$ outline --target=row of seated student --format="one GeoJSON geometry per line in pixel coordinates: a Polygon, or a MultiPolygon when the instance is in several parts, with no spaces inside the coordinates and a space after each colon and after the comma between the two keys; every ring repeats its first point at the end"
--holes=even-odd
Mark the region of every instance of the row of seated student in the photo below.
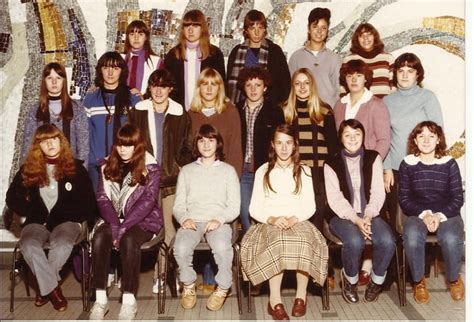
{"type": "MultiPolygon", "coordinates": [[[[351,254],[360,254],[362,240],[381,234],[387,227],[377,219],[385,199],[392,220],[399,202],[408,216],[422,216],[428,231],[444,231],[452,217],[460,219],[459,210],[462,204],[461,183],[455,160],[449,162],[449,174],[440,185],[449,185],[453,200],[432,191],[422,194],[431,201],[416,200],[418,213],[404,203],[402,166],[406,160],[407,143],[411,145],[410,131],[422,121],[433,121],[435,125],[425,126],[440,142],[444,140],[441,106],[432,91],[420,87],[424,74],[423,66],[416,55],[406,52],[395,59],[383,50],[384,46],[376,29],[368,23],[361,24],[354,33],[350,55],[345,57],[342,65],[339,57],[325,46],[331,15],[329,9],[315,8],[308,15],[308,42],[291,56],[288,65],[280,47],[266,38],[266,19],[260,11],[252,10],[246,15],[244,23],[245,42],[235,47],[229,56],[226,79],[222,52],[210,43],[205,17],[199,10],[191,10],[184,15],[178,44],[161,60],[151,50],[149,30],[143,22],[133,21],[127,29],[126,55],[110,51],[101,56],[96,67],[95,86],[79,104],[68,96],[65,68],[57,63],[48,63],[43,72],[39,103],[31,108],[26,118],[22,154],[24,164],[12,185],[23,191],[33,189],[47,207],[36,223],[43,224],[61,196],[55,189],[60,181],[78,174],[79,165],[71,166],[71,156],[84,162],[97,198],[101,219],[97,224],[93,241],[94,256],[107,256],[112,248],[120,249],[123,266],[129,266],[121,280],[126,281],[120,318],[134,317],[137,311],[135,296],[138,283],[137,267],[123,263],[137,262],[136,248],[164,226],[166,242],[190,229],[207,235],[239,214],[248,250],[242,253],[244,271],[253,284],[259,284],[264,276],[271,276],[269,310],[274,318],[286,316],[279,293],[282,271],[262,272],[255,256],[261,249],[248,240],[250,235],[272,234],[251,225],[250,217],[284,231],[309,219],[315,225],[305,229],[319,247],[316,263],[300,264],[305,273],[297,274],[298,287],[293,314],[299,316],[304,315],[308,275],[322,283],[327,273],[327,250],[321,241],[319,233],[325,213],[334,213],[328,219],[332,231],[340,237],[351,254]],[[204,215],[198,209],[209,208],[209,204],[197,197],[208,192],[201,186],[189,185],[184,177],[186,166],[199,164],[209,149],[199,146],[209,137],[220,142],[221,154],[217,153],[212,163],[225,160],[236,173],[239,200],[236,212],[216,195],[217,187],[207,176],[197,181],[190,173],[190,179],[198,183],[209,182],[215,202],[211,205],[222,211],[230,207],[228,215],[203,226],[187,221],[189,214],[204,215]],[[300,213],[264,219],[261,206],[274,202],[271,194],[285,195],[284,204],[292,204],[298,198],[308,197],[309,190],[316,206],[300,213]],[[63,135],[70,144],[63,170],[54,170],[57,166],[46,153],[54,148],[39,148],[57,139],[64,150],[63,135]],[[275,170],[291,166],[295,185],[294,189],[274,190],[284,180],[275,170]],[[354,151],[346,146],[343,133],[349,126],[363,141],[354,151]],[[285,146],[291,149],[291,165],[277,146],[283,143],[280,136],[293,138],[285,146]],[[179,194],[180,184],[189,186],[184,192],[196,195],[193,205],[184,203],[179,194]],[[252,206],[255,195],[263,186],[263,192],[258,207],[252,206]],[[358,237],[346,241],[348,223],[358,237]],[[370,186],[379,187],[384,187],[372,196],[370,186]],[[173,224],[173,214],[180,227],[178,235],[173,224]],[[59,133],[43,124],[51,124],[63,131],[59,133]],[[126,148],[134,147],[128,163],[126,148]],[[433,200],[443,204],[434,210],[431,205],[433,200]],[[130,200],[144,208],[131,208],[130,200]],[[303,186],[309,177],[312,189],[303,186]],[[330,198],[348,200],[345,205],[330,198]],[[37,162],[36,170],[28,170],[32,163],[37,162]],[[365,157],[375,170],[368,170],[365,157]],[[327,199],[329,211],[323,210],[327,199]],[[159,203],[150,203],[150,196],[159,203]],[[155,167],[159,165],[159,180],[155,167]],[[269,182],[275,175],[275,185],[269,182]],[[100,227],[104,221],[108,229],[100,227]],[[284,123],[291,129],[281,128],[284,123]]],[[[374,268],[363,267],[359,275],[360,256],[343,256],[343,296],[350,303],[358,302],[357,284],[368,284],[365,299],[372,302],[377,299],[393,249],[393,239],[378,239],[385,249],[382,253],[374,238],[374,268]]],[[[228,253],[216,260],[219,268],[207,307],[218,311],[224,302],[229,288],[228,253]]],[[[102,318],[108,310],[104,282],[108,264],[93,268],[97,300],[92,310],[92,318],[102,318]]],[[[51,300],[56,309],[64,310],[67,304],[55,279],[50,277],[50,283],[38,293],[35,304],[42,305],[51,300]]],[[[195,302],[195,273],[180,264],[180,278],[185,285],[182,297],[182,307],[191,308],[195,302]]],[[[461,251],[455,257],[448,277],[454,299],[463,299],[463,283],[458,277],[461,251]]],[[[409,165],[421,163],[432,166],[446,163],[445,149],[436,152],[436,160],[424,161],[416,150],[410,150],[421,162],[407,161],[409,165]]],[[[426,302],[429,298],[424,279],[414,273],[417,302],[426,302]]],[[[31,209],[17,208],[11,198],[29,198],[11,188],[7,197],[9,207],[27,218],[31,209]]],[[[190,249],[184,253],[175,248],[175,255],[181,256],[181,263],[188,263],[190,249]]],[[[462,220],[458,220],[456,234],[463,229],[462,220]]],[[[419,188],[424,191],[434,186],[430,183],[419,188]]],[[[227,169],[226,178],[233,178],[232,170],[227,169]]],[[[66,181],[64,188],[71,192],[71,183],[66,181]]],[[[421,267],[423,263],[410,262],[410,266],[421,267]]],[[[157,292],[162,285],[155,284],[152,291],[157,292]]],[[[329,276],[335,274],[329,264],[329,276]]],[[[64,263],[58,262],[53,272],[64,263]]]]}

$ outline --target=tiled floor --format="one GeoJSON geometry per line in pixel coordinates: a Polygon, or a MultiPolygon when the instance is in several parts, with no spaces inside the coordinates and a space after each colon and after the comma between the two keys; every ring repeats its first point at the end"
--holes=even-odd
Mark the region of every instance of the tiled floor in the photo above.
{"type": "MultiPolygon", "coordinates": [[[[407,286],[407,306],[400,309],[395,283],[388,292],[383,292],[376,303],[368,304],[362,301],[364,287],[360,289],[361,302],[351,306],[342,299],[339,283],[339,273],[336,269],[336,288],[330,292],[330,311],[322,311],[321,299],[318,288],[311,289],[312,294],[308,296],[308,307],[306,316],[295,320],[424,320],[465,321],[465,301],[454,302],[447,291],[442,273],[436,278],[432,274],[428,281],[428,285],[431,295],[431,302],[427,305],[420,305],[415,303],[411,294],[411,288],[407,286]]],[[[247,298],[243,296],[243,314],[239,316],[237,300],[235,293],[227,300],[222,310],[218,312],[211,312],[206,309],[206,297],[198,292],[198,303],[194,309],[186,311],[180,307],[179,299],[170,297],[169,291],[164,314],[158,316],[156,296],[150,292],[153,274],[151,270],[141,273],[138,300],[138,311],[137,320],[272,320],[266,312],[268,298],[267,294],[252,298],[252,313],[247,312],[247,298]]],[[[9,312],[9,304],[10,288],[9,271],[10,257],[4,253],[0,255],[0,280],[1,286],[0,309],[0,320],[75,320],[88,319],[88,313],[82,311],[80,285],[70,273],[65,279],[62,288],[69,302],[68,309],[62,313],[55,311],[49,303],[41,308],[36,308],[33,303],[34,295],[27,297],[23,282],[18,279],[15,291],[15,305],[13,314],[9,312]]],[[[120,293],[118,287],[112,287],[110,294],[110,311],[106,318],[108,320],[116,320],[120,307],[120,293]]],[[[283,290],[284,306],[290,311],[295,293],[294,287],[289,283],[289,287],[283,290]]]]}

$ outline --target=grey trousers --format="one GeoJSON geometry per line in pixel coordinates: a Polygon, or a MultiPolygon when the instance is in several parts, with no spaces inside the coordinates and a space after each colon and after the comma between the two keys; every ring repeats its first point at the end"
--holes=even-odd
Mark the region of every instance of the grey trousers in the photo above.
{"type": "Polygon", "coordinates": [[[33,273],[36,277],[41,296],[45,296],[52,292],[57,286],[60,279],[59,273],[63,266],[66,262],[70,255],[76,239],[81,231],[81,224],[74,222],[65,222],[55,227],[50,233],[45,226],[40,224],[29,224],[22,228],[19,243],[23,257],[33,273]],[[50,246],[48,256],[45,255],[44,245],[49,242],[50,246]]]}
{"type": "Polygon", "coordinates": [[[233,251],[231,242],[232,232],[230,225],[224,224],[217,229],[207,233],[203,233],[207,222],[197,222],[197,230],[185,229],[180,228],[176,235],[173,250],[176,261],[179,267],[179,280],[185,284],[190,284],[196,281],[197,275],[192,265],[194,251],[204,235],[212,251],[216,263],[218,267],[218,272],[215,277],[216,282],[221,289],[229,289],[232,284],[232,271],[233,251]]]}

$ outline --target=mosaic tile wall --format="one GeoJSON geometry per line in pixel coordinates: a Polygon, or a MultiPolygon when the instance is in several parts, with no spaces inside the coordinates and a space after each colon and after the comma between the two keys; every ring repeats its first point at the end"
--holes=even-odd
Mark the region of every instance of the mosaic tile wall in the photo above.
{"type": "MultiPolygon", "coordinates": [[[[223,1],[207,0],[172,1],[138,0],[6,0],[0,2],[0,84],[0,115],[2,122],[0,129],[0,151],[12,151],[2,158],[0,165],[1,186],[0,195],[4,195],[9,182],[18,168],[18,155],[23,136],[23,124],[27,108],[36,102],[42,67],[49,61],[59,61],[66,66],[70,74],[69,91],[76,98],[82,98],[93,81],[97,57],[103,54],[95,49],[105,44],[105,50],[123,51],[126,25],[133,20],[142,18],[152,29],[151,45],[155,51],[163,56],[175,43],[183,13],[192,9],[201,9],[207,16],[213,44],[218,45],[226,57],[234,46],[243,40],[242,31],[244,15],[253,8],[261,10],[266,14],[268,23],[267,33],[269,38],[281,46],[288,56],[305,41],[307,13],[316,6],[328,7],[333,12],[328,47],[343,55],[347,52],[354,29],[362,22],[368,21],[377,26],[385,44],[386,51],[396,53],[409,48],[430,59],[432,51],[449,58],[449,64],[459,67],[457,74],[451,77],[463,82],[464,78],[463,63],[465,51],[464,34],[464,2],[460,0],[416,4],[408,1],[386,0],[355,2],[340,0],[313,1],[295,0],[227,0],[223,1]],[[91,26],[103,21],[103,36],[94,38],[98,33],[91,26]],[[7,122],[4,115],[13,115],[7,122]],[[94,5],[105,10],[95,10],[94,5]],[[15,43],[19,47],[14,51],[15,43]]],[[[463,162],[465,137],[463,130],[459,131],[459,119],[454,119],[452,123],[451,154],[463,162]]],[[[464,98],[458,98],[461,116],[460,121],[464,116],[464,98]]],[[[440,82],[427,76],[427,82],[435,88],[440,82]]],[[[436,92],[441,101],[447,101],[446,94],[436,92]]],[[[445,117],[459,117],[459,113],[445,113],[445,117]]],[[[0,209],[4,206],[3,196],[0,200],[0,209]]],[[[462,85],[457,91],[464,93],[462,85]]]]}

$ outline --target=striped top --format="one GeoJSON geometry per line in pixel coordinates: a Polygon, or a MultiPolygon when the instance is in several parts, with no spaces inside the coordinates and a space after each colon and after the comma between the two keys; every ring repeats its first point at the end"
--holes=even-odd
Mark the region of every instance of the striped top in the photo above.
{"type": "MultiPolygon", "coordinates": [[[[298,128],[299,150],[301,161],[310,167],[314,167],[314,159],[313,134],[311,120],[309,115],[309,111],[306,105],[306,102],[297,101],[297,114],[298,118],[297,120],[298,128]]],[[[322,169],[324,162],[327,158],[328,152],[327,144],[323,133],[325,132],[324,125],[324,121],[316,124],[317,130],[317,142],[318,164],[317,166],[322,169]]]]}
{"type": "MultiPolygon", "coordinates": [[[[372,58],[367,58],[357,54],[350,54],[343,58],[343,63],[346,63],[351,60],[355,60],[359,59],[365,62],[373,72],[373,80],[371,85],[369,89],[375,96],[381,98],[389,94],[397,88],[390,87],[390,82],[393,78],[393,74],[390,70],[390,65],[393,64],[394,60],[393,56],[389,53],[383,52],[372,58]]],[[[341,86],[341,96],[345,96],[346,92],[343,86],[341,86]]]]}
{"type": "Polygon", "coordinates": [[[446,156],[436,160],[429,164],[423,162],[420,158],[413,155],[407,155],[400,165],[399,174],[399,199],[400,205],[404,213],[409,216],[417,216],[426,210],[430,210],[434,213],[439,212],[443,214],[448,218],[460,215],[460,209],[464,203],[463,199],[462,180],[457,162],[451,156],[446,156]]]}

